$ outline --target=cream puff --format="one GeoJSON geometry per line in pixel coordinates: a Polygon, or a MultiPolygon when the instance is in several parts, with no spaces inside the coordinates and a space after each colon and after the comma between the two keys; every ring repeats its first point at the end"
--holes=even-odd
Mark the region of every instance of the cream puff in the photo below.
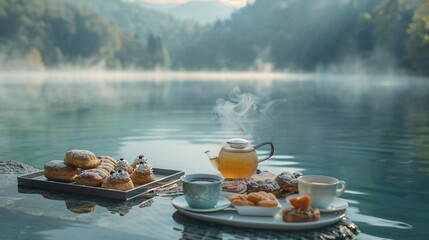
{"type": "Polygon", "coordinates": [[[136,168],[138,164],[139,165],[143,160],[143,162],[147,162],[147,158],[142,154],[140,154],[140,156],[139,154],[131,165],[131,167],[136,168]]]}
{"type": "Polygon", "coordinates": [[[110,176],[106,178],[103,182],[101,186],[103,188],[116,190],[127,191],[133,189],[134,187],[133,181],[131,179],[129,174],[125,171],[120,170],[117,172],[112,171],[110,176]]]}
{"type": "Polygon", "coordinates": [[[155,181],[155,175],[153,174],[153,170],[151,166],[148,162],[141,161],[139,165],[137,167],[133,172],[130,177],[132,180],[134,184],[144,184],[155,181]]]}
{"type": "Polygon", "coordinates": [[[121,159],[116,163],[114,170],[117,171],[121,170],[124,171],[128,172],[130,174],[132,173],[134,169],[129,165],[128,161],[123,158],[119,158],[121,159]]]}

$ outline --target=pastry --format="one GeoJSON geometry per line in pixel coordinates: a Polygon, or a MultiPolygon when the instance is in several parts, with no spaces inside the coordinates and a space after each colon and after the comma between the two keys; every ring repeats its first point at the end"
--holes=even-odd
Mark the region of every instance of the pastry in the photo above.
{"type": "Polygon", "coordinates": [[[227,179],[223,181],[222,186],[222,191],[233,193],[238,193],[242,194],[247,192],[247,184],[245,180],[243,179],[227,179]]]}
{"type": "Polygon", "coordinates": [[[294,194],[298,192],[298,178],[303,175],[302,174],[301,172],[291,172],[285,171],[280,174],[275,178],[276,182],[280,185],[282,189],[281,193],[281,197],[285,197],[294,194]]]}
{"type": "Polygon", "coordinates": [[[115,170],[115,167],[111,165],[105,164],[101,164],[95,169],[102,169],[109,173],[110,173],[110,172],[115,170]]]}
{"type": "Polygon", "coordinates": [[[144,184],[155,181],[155,177],[153,173],[153,171],[151,165],[147,162],[142,161],[133,172],[130,177],[132,180],[134,184],[144,184]]]}
{"type": "Polygon", "coordinates": [[[86,170],[79,174],[76,178],[76,184],[98,187],[102,184],[103,180],[109,176],[111,171],[114,171],[114,164],[109,161],[101,159],[101,164],[94,168],[86,170]]]}
{"type": "Polygon", "coordinates": [[[101,160],[102,164],[104,162],[109,162],[113,164],[114,166],[117,162],[118,161],[113,158],[109,156],[97,156],[97,158],[101,160]]]}
{"type": "Polygon", "coordinates": [[[99,166],[101,165],[105,165],[109,166],[113,168],[116,166],[116,163],[113,163],[109,161],[105,160],[101,160],[101,162],[99,166]]]}
{"type": "Polygon", "coordinates": [[[103,177],[99,174],[97,172],[85,171],[76,176],[75,181],[76,184],[90,186],[97,187],[101,186],[101,185],[103,181],[103,177]]]}
{"type": "Polygon", "coordinates": [[[142,154],[140,154],[140,156],[139,154],[131,165],[131,167],[136,168],[138,164],[139,165],[143,160],[143,162],[147,162],[147,158],[142,154]]]}
{"type": "Polygon", "coordinates": [[[279,195],[281,188],[279,184],[274,180],[272,179],[268,179],[260,180],[250,179],[247,184],[247,191],[248,193],[255,192],[263,191],[269,193],[271,193],[277,197],[279,195]]]}
{"type": "Polygon", "coordinates": [[[63,161],[59,160],[54,160],[49,162],[44,165],[44,175],[47,179],[55,181],[66,182],[72,182],[76,179],[75,178],[79,172],[77,168],[66,165],[63,161]]]}
{"type": "Polygon", "coordinates": [[[86,170],[84,171],[87,172],[92,172],[96,173],[102,177],[103,179],[107,178],[110,174],[110,172],[105,171],[107,170],[101,169],[97,167],[97,168],[86,170]]]}
{"type": "Polygon", "coordinates": [[[116,172],[112,171],[110,176],[106,178],[103,182],[101,186],[103,188],[109,189],[126,191],[131,189],[135,187],[127,171],[118,170],[120,171],[116,172]]]}
{"type": "Polygon", "coordinates": [[[274,200],[262,200],[258,202],[257,206],[265,207],[270,208],[276,207],[278,206],[278,202],[274,200]]]}
{"type": "Polygon", "coordinates": [[[230,202],[235,206],[255,206],[255,203],[252,202],[246,199],[235,199],[230,202]]]}
{"type": "Polygon", "coordinates": [[[128,163],[128,161],[123,158],[119,158],[121,159],[116,163],[114,170],[117,171],[121,170],[124,171],[128,172],[130,175],[134,170],[128,163]]]}
{"type": "Polygon", "coordinates": [[[310,202],[311,204],[311,198],[307,195],[303,195],[305,196],[291,198],[289,201],[291,205],[282,211],[282,215],[283,221],[288,222],[303,222],[318,221],[320,218],[320,210],[316,208],[311,207],[310,202]]]}
{"type": "Polygon", "coordinates": [[[262,191],[258,191],[260,192],[254,192],[247,194],[234,194],[230,196],[229,195],[229,199],[234,206],[255,206],[266,207],[270,208],[279,206],[278,205],[278,201],[277,203],[276,198],[273,194],[262,191]]]}
{"type": "Polygon", "coordinates": [[[85,150],[71,150],[66,153],[66,155],[64,161],[64,163],[70,166],[84,169],[88,169],[97,167],[100,163],[101,161],[95,155],[95,154],[89,151],[85,150]]]}

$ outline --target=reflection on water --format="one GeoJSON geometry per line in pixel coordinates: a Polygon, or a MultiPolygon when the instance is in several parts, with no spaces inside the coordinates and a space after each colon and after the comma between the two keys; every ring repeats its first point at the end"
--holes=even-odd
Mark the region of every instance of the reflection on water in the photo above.
{"type": "Polygon", "coordinates": [[[70,211],[74,213],[81,214],[87,214],[93,212],[97,206],[104,207],[113,214],[119,214],[120,216],[124,216],[131,211],[134,206],[142,208],[143,207],[150,207],[153,201],[153,197],[148,197],[143,195],[135,197],[127,201],[117,201],[109,199],[101,198],[91,197],[84,195],[79,195],[54,191],[49,191],[29,188],[18,186],[18,192],[25,194],[39,194],[43,196],[43,198],[54,200],[64,201],[66,208],[70,211]]]}
{"type": "Polygon", "coordinates": [[[76,148],[88,149],[98,154],[131,159],[143,152],[156,167],[178,169],[188,172],[216,172],[204,154],[207,149],[217,153],[228,137],[250,137],[254,143],[271,140],[276,148],[275,156],[258,167],[278,174],[285,170],[300,171],[306,174],[327,174],[347,181],[349,188],[343,196],[351,204],[349,218],[358,224],[364,236],[397,239],[415,239],[426,233],[426,227],[429,197],[427,186],[429,175],[429,108],[429,84],[428,79],[356,76],[308,76],[304,78],[239,80],[205,81],[194,78],[190,80],[152,80],[135,78],[128,80],[109,79],[103,80],[67,79],[60,81],[54,78],[10,81],[1,79],[0,84],[0,144],[2,148],[0,160],[11,159],[21,161],[41,168],[45,162],[54,159],[62,159],[68,150],[76,148]],[[269,102],[284,99],[288,101],[275,106],[269,117],[271,130],[257,124],[249,131],[242,132],[240,128],[226,129],[214,111],[217,99],[229,99],[229,93],[237,87],[243,92],[259,97],[258,107],[269,102]]]}
{"type": "Polygon", "coordinates": [[[351,218],[358,222],[363,222],[370,225],[382,227],[386,227],[402,229],[410,229],[413,227],[409,224],[397,221],[393,221],[376,217],[372,216],[364,215],[359,214],[359,209],[354,207],[351,207],[346,210],[351,218]]]}

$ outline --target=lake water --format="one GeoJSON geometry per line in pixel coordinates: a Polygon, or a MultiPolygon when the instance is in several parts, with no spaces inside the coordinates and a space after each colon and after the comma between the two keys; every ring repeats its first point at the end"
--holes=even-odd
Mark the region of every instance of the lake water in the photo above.
{"type": "Polygon", "coordinates": [[[347,182],[349,188],[342,197],[349,202],[348,217],[361,228],[360,239],[418,239],[428,235],[429,164],[429,79],[406,77],[351,75],[293,75],[261,77],[225,78],[197,76],[176,78],[172,75],[163,78],[115,76],[58,74],[47,77],[22,75],[16,76],[7,75],[0,78],[0,160],[16,160],[41,168],[48,160],[63,159],[65,152],[71,149],[88,149],[99,155],[110,155],[116,158],[123,157],[130,161],[140,154],[145,154],[154,167],[179,169],[189,173],[203,172],[216,173],[204,153],[207,149],[217,154],[227,138],[240,137],[251,139],[254,144],[264,141],[272,141],[276,148],[274,157],[260,164],[259,169],[279,173],[283,171],[300,171],[304,174],[317,174],[334,176],[347,182]]]}

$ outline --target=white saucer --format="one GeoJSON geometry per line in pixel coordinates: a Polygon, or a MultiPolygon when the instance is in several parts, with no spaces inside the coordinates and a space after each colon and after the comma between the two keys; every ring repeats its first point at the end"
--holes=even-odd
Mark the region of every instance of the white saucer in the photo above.
{"type": "Polygon", "coordinates": [[[183,195],[178,197],[177,197],[172,200],[172,205],[176,208],[177,208],[189,211],[196,212],[204,213],[207,212],[213,212],[222,210],[230,206],[231,204],[231,202],[227,199],[224,197],[220,196],[218,202],[215,207],[207,209],[198,209],[189,207],[183,195]]]}
{"type": "MultiPolygon", "coordinates": [[[[324,209],[319,209],[321,213],[328,213],[341,211],[345,210],[348,206],[348,203],[343,199],[336,197],[328,208],[324,209]]],[[[289,201],[288,201],[290,198],[299,196],[299,194],[293,194],[295,195],[291,195],[286,198],[287,203],[289,203],[289,201]]]]}

